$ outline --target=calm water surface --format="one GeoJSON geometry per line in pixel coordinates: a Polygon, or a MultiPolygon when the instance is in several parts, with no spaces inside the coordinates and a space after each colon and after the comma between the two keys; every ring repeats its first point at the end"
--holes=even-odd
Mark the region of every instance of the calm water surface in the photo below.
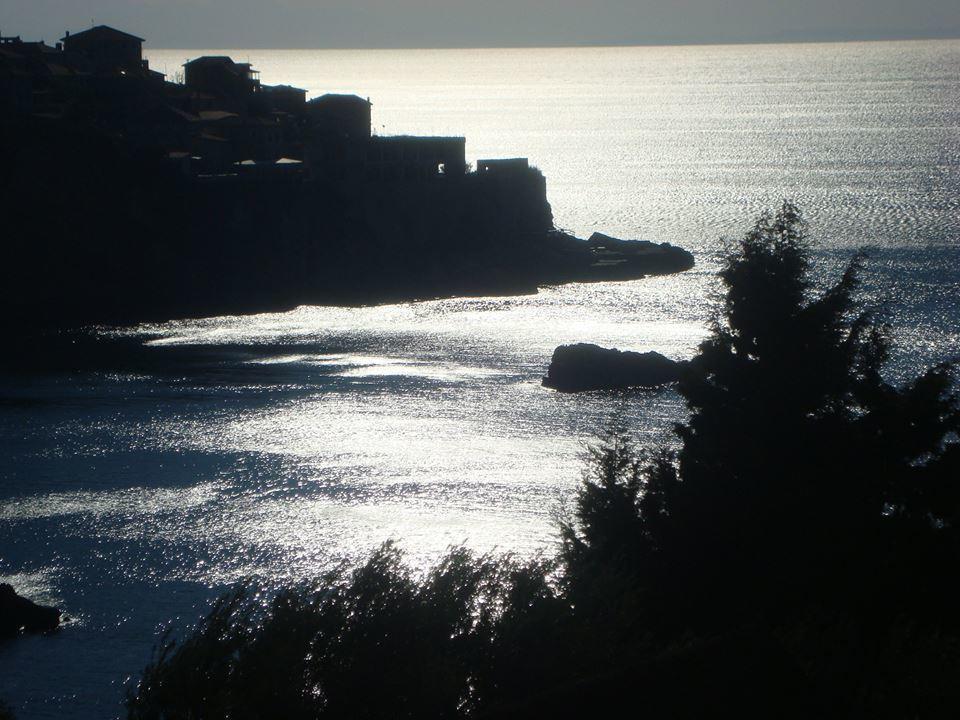
{"type": "Polygon", "coordinates": [[[146,663],[159,626],[194,621],[210,597],[243,576],[278,583],[312,577],[339,561],[360,558],[387,538],[397,538],[415,564],[425,565],[454,543],[527,555],[553,548],[555,514],[577,485],[583,444],[618,416],[647,443],[670,442],[669,426],[684,415],[674,392],[561,397],[538,386],[554,346],[579,340],[688,358],[704,335],[723,235],[740,235],[758,211],[792,197],[805,208],[817,240],[817,273],[831,277],[858,246],[873,248],[865,292],[893,324],[899,344],[892,373],[901,377],[920,365],[960,354],[960,41],[895,43],[623,49],[429,51],[151,51],[152,66],[172,74],[187,57],[225,53],[256,65],[266,82],[299,85],[312,93],[352,92],[371,97],[378,133],[465,134],[469,159],[525,155],[545,172],[557,224],[582,235],[595,231],[680,244],[696,252],[698,267],[682,275],[634,282],[549,288],[532,297],[465,299],[358,309],[302,308],[291,313],[170,323],[99,334],[135,336],[149,347],[130,364],[60,376],[0,378],[0,575],[30,597],[62,605],[75,620],[53,637],[27,638],[0,647],[0,693],[24,718],[110,718],[120,714],[124,682],[146,663]]]}

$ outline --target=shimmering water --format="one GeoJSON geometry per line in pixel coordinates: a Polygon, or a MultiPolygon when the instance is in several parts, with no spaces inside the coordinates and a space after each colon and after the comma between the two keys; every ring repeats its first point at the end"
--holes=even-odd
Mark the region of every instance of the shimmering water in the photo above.
{"type": "MultiPolygon", "coordinates": [[[[552,549],[555,514],[579,480],[582,446],[617,415],[649,443],[669,442],[669,425],[684,413],[673,392],[563,397],[538,385],[555,345],[583,340],[689,358],[705,331],[722,235],[740,235],[757,211],[791,196],[805,207],[819,245],[817,272],[834,274],[856,246],[874,247],[865,293],[885,306],[900,343],[893,372],[902,375],[921,364],[960,354],[960,42],[936,42],[676,48],[477,51],[225,51],[260,68],[264,81],[371,96],[379,133],[466,134],[469,158],[524,155],[545,171],[557,224],[583,235],[595,230],[680,244],[695,251],[699,266],[688,274],[629,283],[551,287],[532,297],[453,300],[362,309],[302,308],[291,313],[173,323],[101,334],[139,337],[149,348],[135,363],[61,376],[0,378],[0,574],[31,597],[60,604],[77,620],[52,637],[22,639],[0,648],[0,696],[16,706],[21,718],[117,716],[124,680],[143,666],[161,623],[193,620],[211,595],[244,575],[280,582],[313,576],[340,560],[360,557],[387,538],[396,538],[423,565],[454,543],[526,554],[552,549]]],[[[185,59],[212,51],[152,51],[152,66],[172,72],[185,59]]]]}

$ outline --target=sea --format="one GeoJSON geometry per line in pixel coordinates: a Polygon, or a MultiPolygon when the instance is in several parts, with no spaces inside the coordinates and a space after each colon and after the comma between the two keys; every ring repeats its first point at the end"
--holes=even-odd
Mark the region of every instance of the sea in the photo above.
{"type": "Polygon", "coordinates": [[[717,271],[729,247],[764,212],[790,198],[806,213],[818,286],[830,284],[859,249],[869,252],[861,298],[890,324],[896,345],[888,374],[901,383],[928,365],[960,356],[960,41],[858,43],[618,48],[440,50],[149,50],[150,65],[176,79],[187,59],[215,53],[253,64],[265,83],[370,97],[376,134],[465,135],[469,160],[524,156],[544,172],[556,225],[584,237],[594,232],[677,244],[694,252],[697,266],[687,273],[628,282],[544,287],[536,295],[453,299],[360,308],[302,307],[285,313],[175,321],[129,328],[95,327],[85,331],[105,344],[120,338],[143,345],[146,363],[0,378],[0,578],[31,599],[60,606],[70,619],[59,632],[0,644],[0,696],[22,720],[115,718],[164,628],[181,632],[201,617],[212,598],[247,577],[273,588],[315,579],[332,568],[360,561],[385,541],[395,541],[415,570],[425,569],[453,545],[524,558],[555,551],[558,526],[582,479],[585,449],[611,427],[624,427],[645,448],[674,444],[673,427],[687,412],[674,390],[563,395],[540,386],[555,346],[579,341],[682,358],[693,356],[718,308],[717,271]]]}

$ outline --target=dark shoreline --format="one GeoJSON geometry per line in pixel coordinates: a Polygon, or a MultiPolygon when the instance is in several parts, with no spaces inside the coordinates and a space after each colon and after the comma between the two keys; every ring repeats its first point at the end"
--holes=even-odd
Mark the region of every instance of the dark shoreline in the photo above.
{"type": "Polygon", "coordinates": [[[88,128],[61,120],[0,125],[10,161],[4,180],[8,261],[0,271],[0,308],[8,324],[23,330],[69,328],[92,325],[124,325],[181,318],[284,311],[303,305],[361,306],[465,296],[533,294],[539,287],[574,282],[621,281],[690,269],[695,261],[689,252],[671,245],[619,240],[598,234],[585,241],[555,229],[544,176],[535,167],[506,173],[475,173],[416,181],[330,182],[305,176],[294,179],[256,175],[209,178],[185,177],[159,158],[139,153],[88,128]]]}

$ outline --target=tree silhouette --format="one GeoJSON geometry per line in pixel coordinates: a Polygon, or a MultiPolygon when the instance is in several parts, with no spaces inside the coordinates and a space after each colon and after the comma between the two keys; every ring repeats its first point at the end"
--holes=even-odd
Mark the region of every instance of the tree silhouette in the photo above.
{"type": "MultiPolygon", "coordinates": [[[[666,643],[745,631],[783,638],[781,650],[789,658],[807,663],[807,675],[836,702],[886,716],[930,704],[932,696],[959,698],[943,672],[960,673],[955,605],[960,593],[953,569],[960,558],[957,521],[960,504],[960,403],[953,387],[954,366],[943,363],[896,387],[883,374],[890,347],[889,331],[856,301],[864,256],[856,256],[835,284],[818,293],[811,278],[809,246],[800,210],[786,202],[776,214],[764,215],[729,254],[720,275],[726,293],[712,329],[678,385],[691,414],[676,430],[682,445],[677,453],[640,457],[617,439],[599,447],[595,473],[581,492],[575,518],[563,528],[567,592],[588,615],[580,622],[600,624],[609,635],[639,626],[628,641],[642,646],[653,634],[666,643]],[[622,597],[633,598],[630,623],[602,611],[611,587],[622,597]],[[863,684],[857,706],[845,692],[841,669],[863,684]],[[833,674],[810,669],[833,651],[833,674]],[[932,678],[941,678],[936,693],[922,687],[932,678]],[[914,670],[924,666],[923,682],[914,670]]],[[[722,664],[736,666],[744,658],[723,656],[722,664]]]]}
{"type": "Polygon", "coordinates": [[[757,587],[789,593],[836,565],[843,568],[872,536],[897,516],[924,517],[933,528],[947,521],[941,500],[935,507],[923,476],[935,468],[958,426],[957,397],[951,393],[951,367],[937,366],[901,388],[886,382],[882,372],[889,353],[889,332],[855,301],[864,256],[856,256],[837,283],[816,295],[810,279],[808,241],[798,208],[786,202],[774,216],[764,215],[727,259],[720,276],[726,289],[722,313],[680,385],[692,417],[677,429],[683,445],[678,458],[678,484],[668,508],[670,541],[683,561],[696,564],[699,579],[737,589],[735,602],[743,608],[745,596],[764,597],[757,587]]]}

